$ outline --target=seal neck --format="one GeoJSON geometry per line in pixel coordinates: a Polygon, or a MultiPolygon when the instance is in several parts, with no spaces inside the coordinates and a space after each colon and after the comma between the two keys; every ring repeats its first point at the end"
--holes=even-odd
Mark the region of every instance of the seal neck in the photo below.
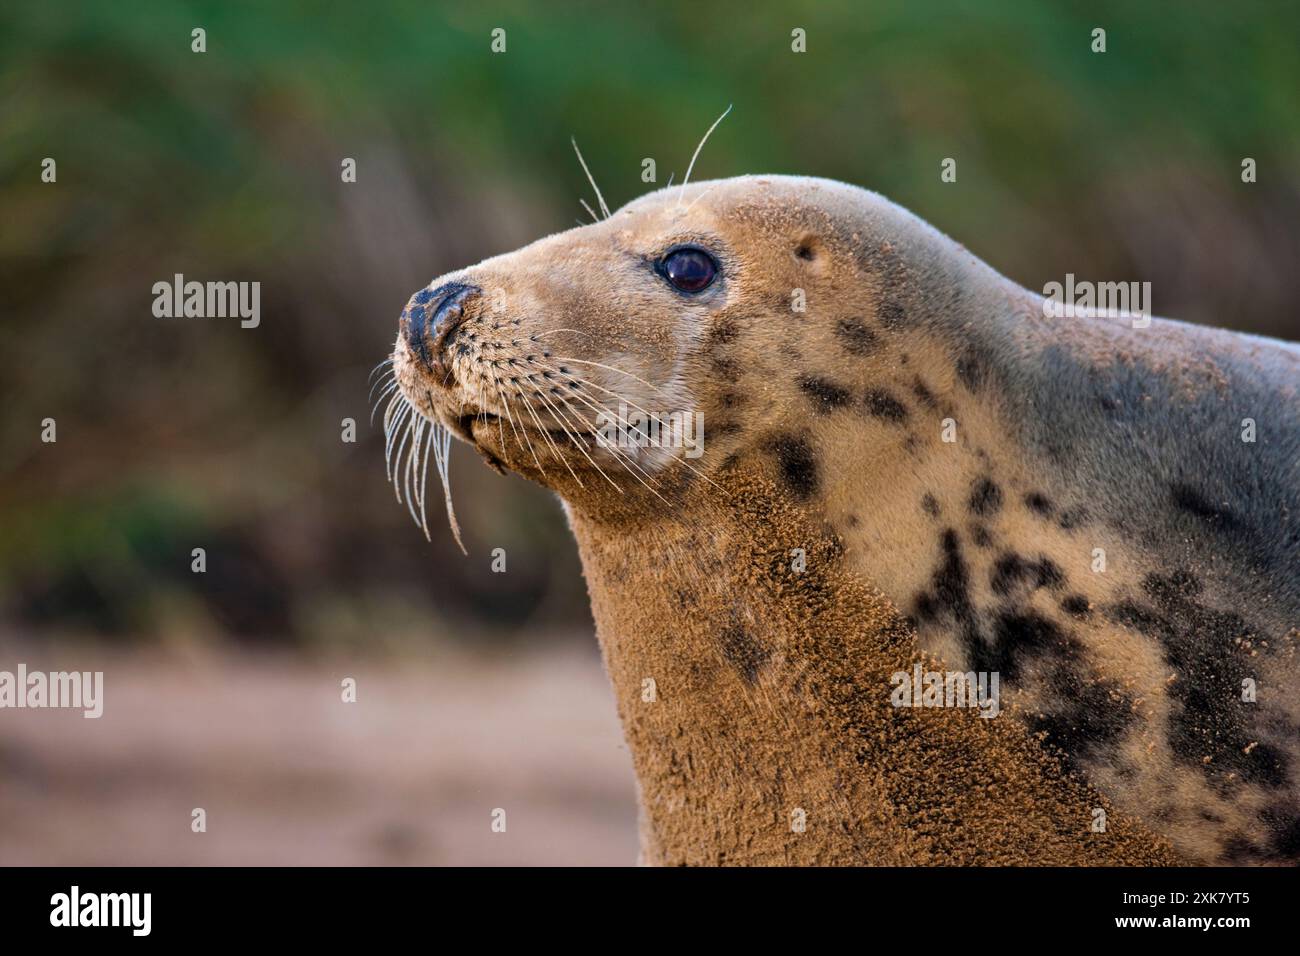
{"type": "Polygon", "coordinates": [[[738,467],[726,473],[727,495],[695,495],[679,514],[654,524],[621,529],[572,514],[592,603],[599,641],[640,784],[645,862],[672,864],[819,864],[1168,862],[1168,849],[1136,824],[1112,813],[1107,842],[1085,839],[1092,808],[1107,806],[1098,795],[1063,775],[1013,721],[980,719],[976,714],[898,709],[890,702],[891,676],[920,662],[912,632],[888,602],[845,569],[838,540],[786,500],[759,471],[738,467]]]}

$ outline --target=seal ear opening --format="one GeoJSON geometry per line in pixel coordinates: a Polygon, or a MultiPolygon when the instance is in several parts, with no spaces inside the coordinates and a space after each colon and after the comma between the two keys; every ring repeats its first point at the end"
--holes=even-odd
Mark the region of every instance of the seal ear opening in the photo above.
{"type": "Polygon", "coordinates": [[[821,242],[815,235],[805,234],[797,239],[794,248],[794,255],[800,260],[812,262],[820,258],[823,252],[821,242]]]}

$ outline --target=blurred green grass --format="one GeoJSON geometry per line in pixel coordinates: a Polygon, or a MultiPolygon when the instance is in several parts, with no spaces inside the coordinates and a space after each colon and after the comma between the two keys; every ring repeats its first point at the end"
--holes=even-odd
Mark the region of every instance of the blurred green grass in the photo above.
{"type": "Polygon", "coordinates": [[[913,210],[1028,287],[1066,273],[1153,281],[1158,313],[1296,339],[1299,184],[1300,8],[1270,4],[797,3],[784,5],[304,4],[27,2],[0,9],[0,291],[0,375],[7,404],[0,430],[0,628],[27,637],[165,638],[177,632],[310,644],[327,638],[371,642],[399,633],[511,638],[590,627],[576,558],[558,510],[545,492],[489,474],[461,448],[452,477],[473,557],[464,561],[440,528],[426,545],[388,494],[375,430],[351,446],[337,440],[341,417],[367,418],[365,374],[387,352],[405,298],[435,275],[572,225],[587,189],[568,142],[575,135],[612,206],[642,194],[641,158],[655,158],[661,183],[682,172],[704,129],[730,103],[736,107],[701,156],[695,179],[765,171],[828,176],[876,189],[913,210]],[[150,285],[173,274],[263,282],[263,328],[163,323],[149,315],[150,285]],[[202,581],[187,571],[191,547],[208,546],[212,570],[202,581]],[[59,419],[59,443],[39,444],[41,418],[59,419]],[[1241,157],[1258,160],[1259,183],[1240,183],[1241,157]],[[490,575],[488,552],[508,551],[509,573],[490,575]],[[342,157],[358,159],[358,183],[339,183],[342,157]],[[939,162],[958,158],[958,183],[940,183],[939,162]],[[44,156],[57,158],[58,184],[38,180],[44,156]],[[207,54],[190,52],[190,29],[207,30],[207,54]],[[808,53],[790,52],[791,28],[807,30],[808,53]],[[1108,53],[1089,51],[1094,26],[1107,29],[1108,53]],[[507,53],[489,52],[492,28],[507,30],[507,53]]]}

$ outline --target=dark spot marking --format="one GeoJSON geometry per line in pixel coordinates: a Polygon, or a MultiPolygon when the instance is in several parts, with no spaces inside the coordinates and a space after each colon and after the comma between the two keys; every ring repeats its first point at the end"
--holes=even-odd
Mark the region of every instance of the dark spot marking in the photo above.
{"type": "Polygon", "coordinates": [[[1018,586],[1025,585],[1031,590],[1042,588],[1056,589],[1064,582],[1064,574],[1058,565],[1049,558],[1041,557],[1036,561],[1028,561],[1017,554],[1009,552],[999,557],[990,573],[990,585],[995,594],[1006,597],[1018,586]]]}
{"type": "Polygon", "coordinates": [[[1178,509],[1214,525],[1224,528],[1231,528],[1240,525],[1239,519],[1229,509],[1221,507],[1213,503],[1197,490],[1186,484],[1175,484],[1171,488],[1172,501],[1178,509]]]}
{"type": "Polygon", "coordinates": [[[972,540],[978,547],[987,549],[992,546],[993,540],[988,528],[982,525],[976,525],[972,531],[972,540]]]}
{"type": "Polygon", "coordinates": [[[1044,495],[1041,492],[1033,491],[1026,494],[1024,498],[1025,505],[1033,512],[1044,518],[1050,518],[1054,512],[1054,507],[1051,501],[1044,495]]]}
{"type": "Polygon", "coordinates": [[[1240,703],[1240,678],[1254,672],[1241,641],[1255,632],[1240,614],[1206,607],[1200,599],[1202,585],[1196,577],[1183,569],[1167,575],[1150,574],[1141,582],[1147,601],[1129,600],[1110,608],[1111,617],[1158,640],[1178,678],[1169,687],[1169,696],[1179,704],[1169,719],[1169,744],[1174,754],[1184,763],[1200,768],[1210,780],[1226,786],[1226,774],[1235,772],[1241,780],[1275,789],[1286,784],[1289,759],[1281,749],[1262,739],[1252,723],[1252,712],[1240,703]]]}
{"type": "Polygon", "coordinates": [[[754,684],[757,680],[760,670],[769,658],[769,654],[749,632],[736,621],[726,626],[720,635],[720,647],[725,658],[740,674],[747,683],[754,684]]]}
{"type": "Polygon", "coordinates": [[[1035,580],[1035,587],[1042,588],[1056,589],[1064,583],[1065,577],[1064,573],[1058,565],[1048,557],[1040,556],[1037,564],[1034,568],[1035,580]]]}
{"type": "Polygon", "coordinates": [[[955,530],[949,527],[943,531],[940,540],[942,555],[941,563],[932,575],[929,589],[918,594],[914,599],[914,615],[917,621],[926,623],[950,617],[954,620],[966,645],[982,644],[975,609],[970,597],[969,571],[961,553],[960,540],[955,530]]]}
{"type": "Polygon", "coordinates": [[[968,645],[973,670],[998,671],[1003,679],[1014,682],[1020,675],[1022,663],[1026,657],[1040,653],[1060,644],[1064,636],[1054,622],[1034,611],[998,613],[994,623],[994,635],[991,644],[979,639],[968,645]]]}
{"type": "Polygon", "coordinates": [[[986,382],[988,375],[988,355],[984,350],[972,347],[963,352],[956,363],[956,372],[961,382],[972,392],[977,392],[986,382]]]}
{"type": "Polygon", "coordinates": [[[902,305],[898,301],[890,300],[883,303],[877,311],[877,319],[885,328],[896,329],[904,325],[906,321],[906,314],[902,305]]]}
{"type": "MultiPolygon", "coordinates": [[[[1003,682],[1016,683],[1029,659],[1036,658],[1048,692],[1042,704],[1042,711],[1029,717],[1031,728],[1045,738],[1071,767],[1100,749],[1110,750],[1132,720],[1131,705],[1117,684],[1092,678],[1084,658],[1084,649],[1077,639],[1047,617],[1034,611],[1007,609],[996,614],[991,623],[991,636],[986,636],[970,599],[969,576],[955,533],[949,529],[942,538],[944,557],[933,577],[931,589],[916,600],[915,613],[919,622],[951,615],[966,650],[968,670],[998,672],[1003,682]]],[[[1054,566],[1046,558],[1032,564],[1007,554],[1003,564],[1014,574],[1036,582],[1055,579],[1054,566]]]]}
{"type": "MultiPolygon", "coordinates": [[[[1101,750],[1110,750],[1132,720],[1131,704],[1116,684],[1092,678],[1086,665],[1082,645],[1053,621],[1037,612],[1009,609],[996,614],[991,623],[991,636],[986,636],[970,596],[970,577],[955,530],[946,529],[941,536],[942,558],[931,579],[930,587],[915,598],[913,617],[918,624],[951,619],[966,651],[967,669],[999,673],[1002,682],[1015,683],[1029,658],[1037,658],[1049,691],[1041,712],[1030,717],[1031,728],[1061,753],[1064,762],[1079,770],[1078,761],[1101,750]]],[[[1054,579],[1054,565],[1044,559],[1032,564],[1022,562],[1026,576],[1034,581],[1054,579]]]]}
{"type": "Polygon", "coordinates": [[[921,499],[921,506],[924,512],[932,517],[938,517],[941,513],[941,508],[937,500],[933,494],[926,492],[921,499]]]}
{"type": "Polygon", "coordinates": [[[739,326],[732,317],[721,317],[711,328],[708,335],[708,343],[710,347],[718,347],[727,345],[734,341],[739,335],[739,326]]]}
{"type": "Polygon", "coordinates": [[[740,407],[745,404],[745,395],[732,391],[723,392],[719,399],[721,405],[725,408],[732,409],[740,407]]]}
{"type": "Polygon", "coordinates": [[[1119,397],[1101,394],[1096,396],[1096,404],[1102,414],[1108,418],[1115,419],[1119,418],[1124,409],[1124,403],[1119,397]]]}
{"type": "Polygon", "coordinates": [[[879,389],[872,389],[867,391],[865,398],[865,407],[870,415],[896,423],[906,420],[908,409],[887,392],[879,389]]]}
{"type": "Polygon", "coordinates": [[[969,501],[969,508],[975,515],[986,516],[996,514],[1001,508],[1003,500],[1003,494],[999,486],[986,476],[974,482],[969,501]]]}
{"type": "Polygon", "coordinates": [[[1067,531],[1074,530],[1085,525],[1088,519],[1088,515],[1086,509],[1080,508],[1070,508],[1063,512],[1058,521],[1059,527],[1067,531]]]}
{"type": "Polygon", "coordinates": [[[799,258],[806,261],[812,261],[815,257],[815,252],[809,244],[805,243],[801,243],[795,250],[795,255],[799,258]]]}
{"type": "Polygon", "coordinates": [[[1257,858],[1260,854],[1260,849],[1243,834],[1239,832],[1235,832],[1221,843],[1221,848],[1225,861],[1232,864],[1241,864],[1257,858]]]}
{"type": "Polygon", "coordinates": [[[1266,824],[1271,832],[1270,847],[1273,857],[1289,861],[1300,859],[1300,816],[1293,807],[1283,805],[1269,808],[1261,813],[1261,818],[1266,824]]]}
{"type": "Polygon", "coordinates": [[[715,372],[727,382],[734,382],[738,380],[740,376],[740,368],[739,363],[732,359],[728,358],[715,356],[712,360],[712,367],[715,372]]]}
{"type": "Polygon", "coordinates": [[[1064,598],[1060,604],[1062,609],[1076,619],[1083,620],[1087,619],[1091,613],[1091,604],[1085,596],[1073,594],[1064,598]]]}
{"type": "Polygon", "coordinates": [[[813,451],[806,441],[796,436],[782,435],[774,438],[768,443],[768,447],[776,456],[781,476],[787,486],[798,499],[805,500],[817,492],[818,483],[817,462],[813,451]]]}
{"type": "Polygon", "coordinates": [[[931,390],[921,378],[917,377],[914,381],[912,388],[913,392],[919,401],[924,407],[932,409],[937,406],[937,400],[931,390]]]}
{"type": "Polygon", "coordinates": [[[868,355],[877,348],[879,340],[876,332],[859,321],[850,319],[843,319],[838,322],[835,333],[842,339],[844,347],[850,352],[857,355],[868,355]]]}
{"type": "Polygon", "coordinates": [[[1051,695],[1051,707],[1043,713],[1031,715],[1029,721],[1031,732],[1045,734],[1045,741],[1061,751],[1068,766],[1077,770],[1083,770],[1081,765],[1100,752],[1108,755],[1133,720],[1131,699],[1124,694],[1116,683],[1090,677],[1079,661],[1079,646],[1068,640],[1064,652],[1058,651],[1046,683],[1051,695]]]}
{"type": "Polygon", "coordinates": [[[809,397],[817,411],[821,414],[828,414],[837,408],[843,407],[850,402],[851,394],[847,389],[836,384],[827,379],[811,376],[803,376],[798,381],[799,388],[809,397]]]}

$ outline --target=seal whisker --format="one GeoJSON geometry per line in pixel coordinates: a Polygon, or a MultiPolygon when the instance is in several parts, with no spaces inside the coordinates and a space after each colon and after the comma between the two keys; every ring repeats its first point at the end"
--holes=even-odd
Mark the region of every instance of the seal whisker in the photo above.
{"type": "MultiPolygon", "coordinates": [[[[450,488],[448,467],[450,453],[451,431],[435,420],[419,414],[432,424],[433,431],[430,443],[434,455],[435,463],[444,492],[444,500],[450,528],[457,545],[464,555],[469,554],[463,543],[458,522],[455,515],[450,488]]],[[[430,409],[435,407],[431,393],[426,390],[426,398],[430,409]]]]}
{"type": "MultiPolygon", "coordinates": [[[[488,404],[486,390],[481,380],[477,390],[478,394],[479,413],[476,418],[482,421],[484,425],[488,424],[488,413],[487,408],[488,404]]],[[[501,423],[501,416],[496,415],[500,443],[504,450],[505,444],[504,432],[501,423]]],[[[496,379],[494,374],[483,375],[483,379],[490,379],[496,389],[496,379]]]]}
{"type": "Polygon", "coordinates": [[[374,382],[370,387],[368,391],[368,398],[374,399],[376,389],[381,389],[381,395],[387,393],[387,386],[397,385],[395,377],[391,371],[386,379],[382,377],[374,382]]]}
{"type": "Polygon", "coordinates": [[[384,382],[391,382],[395,380],[395,372],[392,368],[388,369],[377,378],[372,375],[372,384],[370,384],[368,391],[368,396],[373,396],[376,388],[379,388],[384,382]]]}
{"type": "Polygon", "coordinates": [[[407,444],[413,432],[415,415],[411,415],[406,418],[405,426],[401,430],[401,438],[395,453],[392,483],[397,501],[402,503],[401,486],[397,469],[401,468],[407,444]]]}
{"type": "Polygon", "coordinates": [[[405,394],[400,391],[396,391],[390,398],[387,405],[383,419],[383,424],[386,438],[391,430],[391,419],[395,412],[395,408],[400,408],[402,404],[406,402],[405,394]]]}
{"type": "MultiPolygon", "coordinates": [[[[648,416],[652,416],[650,412],[623,396],[586,379],[575,376],[571,376],[573,380],[579,383],[593,387],[613,396],[613,397],[648,416]]],[[[730,495],[723,486],[714,481],[704,472],[696,468],[680,456],[676,461],[719,491],[730,497],[730,495]]]]}
{"type": "Polygon", "coordinates": [[[384,421],[385,434],[388,434],[392,426],[392,418],[407,402],[406,396],[402,391],[398,390],[391,397],[385,410],[384,421]]]}
{"type": "Polygon", "coordinates": [[[396,498],[400,503],[404,503],[409,498],[409,494],[403,495],[403,481],[409,487],[410,456],[407,443],[415,431],[416,420],[414,415],[409,419],[403,434],[396,458],[393,484],[396,498]]]}
{"type": "Polygon", "coordinates": [[[718,184],[714,183],[703,190],[685,209],[685,213],[689,213],[693,206],[708,195],[716,186],[718,184]]]}
{"type": "MultiPolygon", "coordinates": [[[[579,201],[580,203],[592,218],[593,222],[598,222],[600,217],[594,212],[585,200],[580,198],[579,201]]],[[[580,221],[582,220],[577,220],[581,226],[586,224],[580,221]]]]}
{"type": "MultiPolygon", "coordinates": [[[[506,443],[503,424],[503,416],[495,415],[498,426],[499,441],[503,451],[506,447],[506,443]]],[[[501,392],[497,378],[494,373],[489,375],[493,389],[497,394],[499,401],[501,397],[501,392]]]]}
{"type": "Polygon", "coordinates": [[[568,418],[543,394],[538,397],[551,411],[553,415],[559,420],[564,431],[571,439],[580,452],[605,480],[622,495],[624,490],[606,474],[587,452],[579,438],[567,425],[568,418]]]}
{"type": "MultiPolygon", "coordinates": [[[[427,434],[428,419],[421,417],[413,432],[412,441],[408,464],[406,487],[408,506],[412,509],[419,505],[420,493],[418,478],[421,471],[421,457],[427,434]]],[[[419,518],[413,513],[411,518],[419,525],[419,518]]]]}
{"type": "Polygon", "coordinates": [[[418,489],[419,493],[420,525],[425,535],[427,541],[432,542],[428,526],[426,507],[427,493],[427,473],[430,454],[435,438],[435,434],[439,427],[436,423],[431,423],[422,457],[422,466],[418,489]]]}
{"type": "Polygon", "coordinates": [[[488,414],[487,407],[488,403],[485,389],[481,381],[478,388],[478,399],[480,410],[479,417],[485,425],[488,424],[488,414]]]}
{"type": "MultiPolygon", "coordinates": [[[[575,382],[598,389],[648,417],[655,417],[651,412],[634,401],[619,393],[615,392],[588,379],[578,376],[569,376],[575,382]]],[[[610,411],[602,406],[602,410],[608,415],[610,411]]]]}
{"type": "Polygon", "coordinates": [[[730,112],[734,104],[729,104],[726,110],[717,118],[704,135],[693,155],[679,190],[678,199],[678,206],[684,196],[684,191],[689,182],[690,177],[694,165],[703,147],[711,134],[721,122],[730,112]]]}
{"type": "Polygon", "coordinates": [[[565,332],[582,334],[594,338],[594,334],[588,331],[574,328],[560,328],[558,329],[552,329],[537,333],[533,333],[532,338],[537,339],[543,336],[565,332]]]}
{"type": "MultiPolygon", "coordinates": [[[[650,490],[655,491],[635,472],[639,472],[656,485],[659,482],[630,456],[615,446],[607,448],[615,457],[618,462],[635,478],[650,490]]],[[[582,400],[598,415],[610,415],[609,409],[597,402],[580,388],[574,395],[582,400]]],[[[567,396],[561,396],[561,402],[577,416],[577,410],[573,408],[567,396]]],[[[594,429],[596,423],[590,423],[594,429]]],[[[585,380],[575,379],[580,382],[585,380]]]]}
{"type": "Polygon", "coordinates": [[[409,411],[410,407],[404,396],[399,394],[401,400],[396,409],[390,408],[390,416],[386,417],[385,436],[385,457],[388,480],[392,481],[392,454],[401,422],[409,411]]]}
{"type": "Polygon", "coordinates": [[[556,356],[556,362],[571,362],[593,366],[622,374],[662,394],[668,394],[665,390],[631,373],[613,366],[606,365],[601,363],[565,356],[556,356]]]}
{"type": "MultiPolygon", "coordinates": [[[[570,376],[572,380],[584,386],[590,386],[610,395],[622,403],[649,417],[653,417],[649,411],[635,402],[616,392],[610,390],[588,379],[578,376],[570,376]]],[[[601,403],[600,410],[606,414],[612,413],[601,403]]]]}
{"type": "Polygon", "coordinates": [[[566,457],[560,450],[541,421],[527,396],[521,390],[519,397],[523,401],[539,432],[554,453],[574,478],[580,487],[584,487],[581,481],[573,470],[566,457]]]}
{"type": "Polygon", "coordinates": [[[603,213],[605,218],[609,218],[610,212],[600,191],[580,151],[576,142],[576,138],[571,137],[571,141],[576,154],[582,168],[594,190],[600,207],[603,213]]]}
{"type": "Polygon", "coordinates": [[[555,455],[568,470],[579,487],[585,487],[572,468],[567,459],[555,444],[548,431],[542,424],[526,395],[521,391],[518,395],[523,401],[543,437],[550,446],[555,455]]]}
{"type": "Polygon", "coordinates": [[[374,402],[370,416],[370,424],[373,426],[376,414],[380,406],[389,395],[398,388],[398,384],[394,380],[374,402]]]}
{"type": "MultiPolygon", "coordinates": [[[[714,481],[705,473],[692,465],[682,457],[675,458],[675,460],[694,474],[716,489],[730,496],[725,488],[714,481]]],[[[625,398],[581,377],[574,377],[574,381],[597,388],[610,394],[646,415],[650,415],[649,412],[625,398]]],[[[579,397],[583,397],[580,393],[579,397]]]]}
{"type": "MultiPolygon", "coordinates": [[[[644,475],[652,484],[659,484],[658,479],[639,465],[636,459],[614,446],[607,448],[631,475],[649,490],[654,491],[640,476],[644,475]]],[[[579,387],[573,395],[585,402],[598,415],[610,415],[611,413],[607,407],[600,403],[581,386],[585,384],[595,385],[580,377],[570,377],[579,387]]],[[[649,413],[615,393],[611,393],[621,401],[634,407],[648,415],[649,413]]],[[[566,407],[572,408],[567,396],[561,398],[566,407]]]]}
{"type": "MultiPolygon", "coordinates": [[[[494,376],[493,381],[502,407],[515,435],[517,445],[522,453],[524,446],[517,427],[510,409],[510,404],[508,399],[500,385],[499,381],[494,376]]],[[[502,442],[503,450],[505,447],[504,438],[502,442]]],[[[531,452],[531,443],[528,448],[531,452]]],[[[540,461],[538,465],[540,470],[540,461]]]]}
{"type": "Polygon", "coordinates": [[[405,493],[405,502],[413,521],[418,526],[419,520],[415,510],[415,503],[412,485],[418,462],[419,448],[424,436],[424,429],[425,419],[414,420],[409,430],[410,444],[405,460],[402,486],[405,493]]]}
{"type": "MultiPolygon", "coordinates": [[[[522,431],[523,437],[527,445],[529,451],[540,473],[544,475],[547,473],[542,465],[531,440],[528,435],[527,427],[525,425],[522,431]]],[[[509,401],[507,397],[505,400],[505,407],[509,410],[509,401]]],[[[512,428],[515,424],[512,416],[511,420],[512,428]]]]}
{"type": "Polygon", "coordinates": [[[405,433],[402,423],[408,421],[413,407],[403,398],[403,406],[394,419],[386,444],[385,456],[388,467],[388,478],[391,483],[394,474],[396,461],[400,461],[400,449],[394,461],[393,452],[399,432],[405,433]]]}
{"type": "MultiPolygon", "coordinates": [[[[652,494],[665,504],[670,504],[651,485],[637,473],[639,471],[653,483],[657,484],[656,479],[643,469],[631,458],[615,446],[602,446],[612,454],[617,462],[636,480],[652,494]]],[[[599,466],[588,456],[588,459],[599,472],[599,466]]],[[[570,407],[568,401],[564,399],[564,404],[570,407]]]]}

